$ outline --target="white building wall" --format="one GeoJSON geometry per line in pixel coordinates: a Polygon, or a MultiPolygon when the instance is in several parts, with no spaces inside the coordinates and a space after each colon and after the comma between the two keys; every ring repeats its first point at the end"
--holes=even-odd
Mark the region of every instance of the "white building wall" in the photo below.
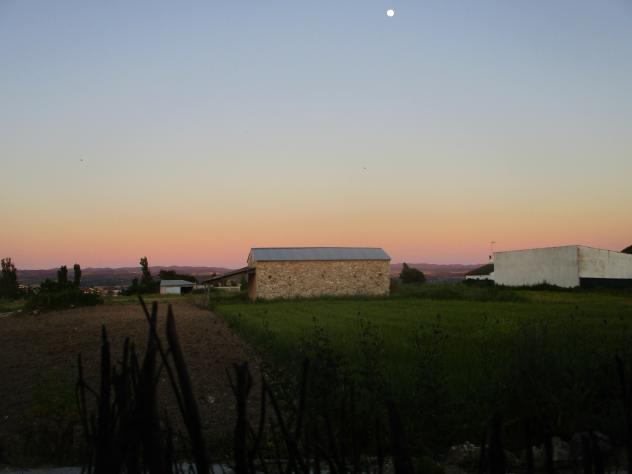
{"type": "Polygon", "coordinates": [[[160,294],[181,294],[181,287],[176,287],[178,286],[174,287],[161,287],[160,290],[160,294]]]}
{"type": "Polygon", "coordinates": [[[501,252],[494,253],[494,279],[496,284],[510,286],[530,286],[545,283],[567,288],[579,286],[580,282],[579,276],[578,253],[578,246],[559,247],[501,252]]]}
{"type": "Polygon", "coordinates": [[[627,279],[632,279],[632,255],[612,251],[579,246],[578,248],[579,254],[579,278],[585,278],[627,279]]]}

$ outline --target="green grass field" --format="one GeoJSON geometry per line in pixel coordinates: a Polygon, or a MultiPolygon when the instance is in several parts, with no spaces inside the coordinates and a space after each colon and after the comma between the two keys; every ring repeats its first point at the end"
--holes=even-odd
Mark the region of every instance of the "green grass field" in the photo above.
{"type": "MultiPolygon", "coordinates": [[[[464,438],[479,429],[477,424],[488,414],[480,408],[499,403],[504,406],[528,403],[518,391],[524,389],[520,376],[526,369],[558,405],[559,410],[581,412],[587,404],[607,403],[615,394],[617,381],[612,371],[615,353],[628,351],[632,321],[632,294],[594,291],[504,290],[456,285],[428,286],[414,290],[400,290],[389,298],[324,299],[265,302],[257,303],[218,301],[214,309],[224,316],[237,332],[261,350],[265,358],[290,372],[304,354],[321,357],[309,349],[318,335],[324,335],[330,349],[341,356],[347,366],[358,373],[377,372],[371,383],[383,384],[386,395],[409,406],[422,402],[421,410],[443,410],[474,421],[472,426],[459,422],[464,438]],[[434,393],[423,392],[428,385],[434,393]],[[441,401],[434,400],[435,395],[443,397],[441,401]]],[[[572,426],[560,415],[558,430],[572,432],[578,426],[572,426]]],[[[578,414],[567,413],[569,419],[578,414]]]]}
{"type": "MultiPolygon", "coordinates": [[[[146,303],[149,304],[155,301],[160,304],[168,304],[174,302],[186,301],[201,305],[205,304],[207,300],[207,296],[203,294],[171,295],[164,295],[157,293],[142,295],[146,303]]],[[[17,311],[18,310],[29,310],[27,303],[27,298],[12,300],[0,299],[0,313],[17,311]]],[[[107,296],[103,296],[103,303],[109,305],[121,305],[138,304],[139,300],[137,295],[127,295],[107,296]]]]}
{"type": "MultiPolygon", "coordinates": [[[[185,301],[196,301],[198,300],[205,301],[206,299],[205,295],[201,294],[189,294],[183,295],[167,294],[151,293],[149,294],[143,294],[142,296],[146,303],[149,304],[154,301],[160,304],[167,304],[172,302],[185,301]]],[[[104,296],[104,304],[113,305],[119,305],[138,304],[139,300],[138,295],[118,295],[114,296],[104,296]]]]}
{"type": "Polygon", "coordinates": [[[407,367],[416,333],[438,328],[449,341],[445,349],[445,356],[453,359],[450,363],[467,366],[481,354],[469,352],[492,338],[498,343],[511,343],[511,339],[524,324],[536,321],[546,323],[552,332],[561,334],[574,328],[574,333],[594,342],[595,346],[609,349],[624,341],[632,324],[632,295],[592,292],[514,291],[506,296],[519,301],[485,301],[466,299],[435,299],[431,296],[415,297],[409,296],[384,299],[326,299],[247,303],[219,303],[216,308],[234,327],[239,333],[260,348],[273,351],[268,355],[282,359],[293,354],[302,338],[307,337],[316,325],[321,326],[330,337],[334,348],[353,356],[354,343],[358,338],[361,322],[369,322],[383,339],[386,364],[396,374],[407,367]]]}
{"type": "Polygon", "coordinates": [[[23,308],[24,302],[23,300],[16,300],[0,299],[0,313],[7,312],[15,311],[23,308]]]}

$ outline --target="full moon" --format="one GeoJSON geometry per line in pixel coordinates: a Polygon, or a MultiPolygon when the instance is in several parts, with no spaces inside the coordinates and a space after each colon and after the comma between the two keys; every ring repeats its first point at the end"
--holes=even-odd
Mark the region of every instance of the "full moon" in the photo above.
{"type": "Polygon", "coordinates": [[[392,17],[396,14],[395,13],[394,9],[388,9],[386,12],[386,13],[388,17],[392,17]]]}

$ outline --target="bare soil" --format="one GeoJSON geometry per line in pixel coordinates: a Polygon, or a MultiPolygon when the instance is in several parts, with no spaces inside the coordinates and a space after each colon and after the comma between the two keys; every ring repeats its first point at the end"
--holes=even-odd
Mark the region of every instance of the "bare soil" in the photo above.
{"type": "MultiPolygon", "coordinates": [[[[125,338],[129,337],[135,344],[140,357],[144,353],[148,332],[147,322],[139,304],[125,304],[73,309],[36,314],[16,314],[0,319],[0,435],[15,435],[21,426],[21,421],[34,402],[34,392],[48,374],[67,374],[71,384],[75,379],[77,371],[77,355],[81,353],[86,377],[93,387],[97,388],[102,326],[106,327],[112,350],[112,356],[115,361],[120,359],[125,338]]],[[[249,361],[255,384],[252,403],[255,407],[258,396],[259,364],[254,352],[232,332],[223,319],[209,311],[195,306],[190,300],[173,301],[177,329],[196,393],[205,429],[211,438],[223,437],[230,434],[234,425],[234,401],[227,374],[235,363],[249,361]]],[[[179,415],[164,371],[159,388],[163,408],[167,410],[173,423],[177,424],[179,415]]],[[[159,334],[164,338],[167,305],[159,305],[159,334]]]]}

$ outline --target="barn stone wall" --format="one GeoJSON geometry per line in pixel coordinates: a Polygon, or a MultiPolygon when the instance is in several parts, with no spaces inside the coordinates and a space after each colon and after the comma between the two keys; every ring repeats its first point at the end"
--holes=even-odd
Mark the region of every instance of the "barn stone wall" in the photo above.
{"type": "Polygon", "coordinates": [[[362,261],[281,261],[257,262],[254,289],[249,296],[264,299],[326,296],[367,295],[385,295],[389,294],[390,276],[390,261],[364,260],[362,261]]]}

